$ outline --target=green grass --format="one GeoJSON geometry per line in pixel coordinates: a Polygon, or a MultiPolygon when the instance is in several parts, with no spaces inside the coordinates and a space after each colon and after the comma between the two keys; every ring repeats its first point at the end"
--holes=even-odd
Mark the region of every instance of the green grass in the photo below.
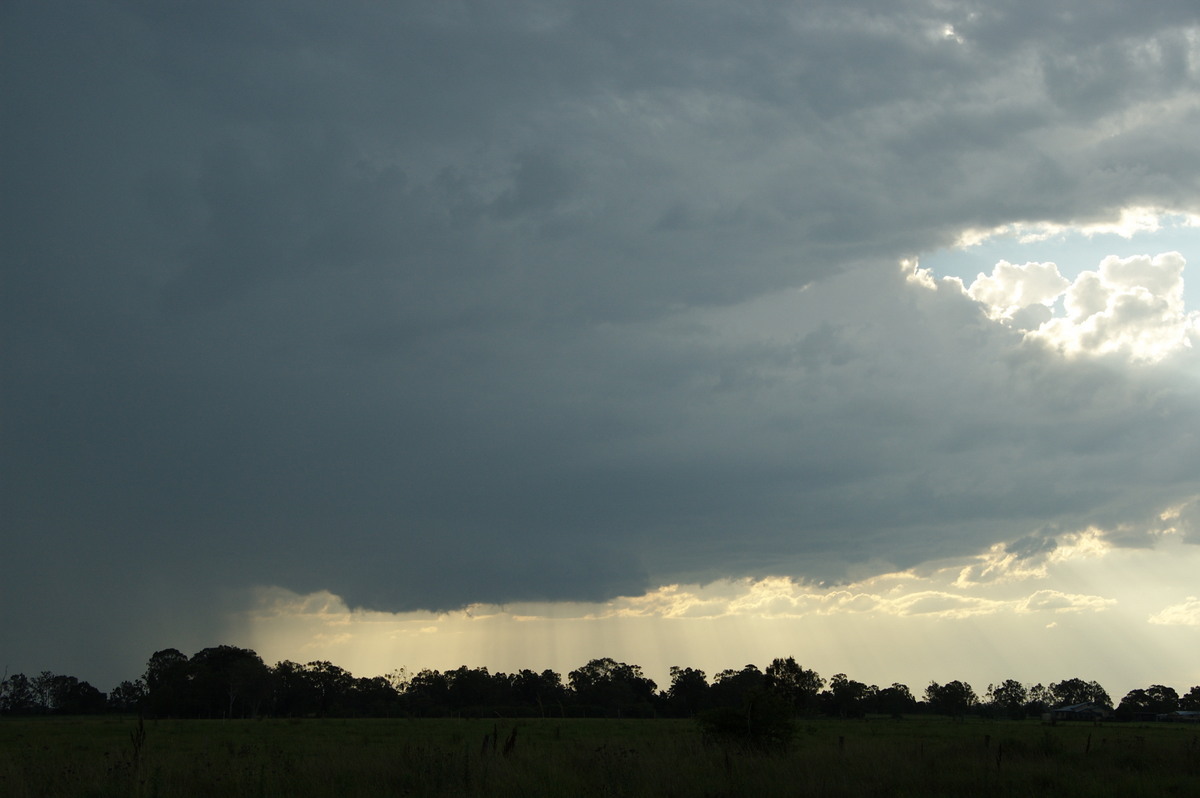
{"type": "Polygon", "coordinates": [[[405,796],[890,796],[1188,796],[1200,794],[1200,731],[1171,725],[1042,725],[1037,722],[951,721],[936,719],[801,722],[794,742],[785,753],[764,753],[705,743],[693,722],[672,720],[359,720],[147,721],[143,744],[135,743],[135,718],[64,718],[0,720],[0,795],[22,796],[405,796]],[[510,755],[503,756],[504,743],[515,727],[518,735],[510,755]]]}

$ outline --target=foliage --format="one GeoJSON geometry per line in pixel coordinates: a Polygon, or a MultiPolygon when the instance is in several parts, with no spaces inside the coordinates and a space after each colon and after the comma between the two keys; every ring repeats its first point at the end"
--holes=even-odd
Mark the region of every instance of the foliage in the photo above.
{"type": "Polygon", "coordinates": [[[755,694],[765,689],[767,685],[765,675],[754,664],[749,664],[738,671],[726,669],[717,674],[710,690],[710,699],[713,706],[739,709],[745,705],[750,695],[755,694]]]}
{"type": "Polygon", "coordinates": [[[608,716],[622,717],[623,715],[646,716],[653,714],[652,703],[655,697],[656,683],[642,675],[641,668],[616,661],[610,658],[593,659],[585,665],[569,674],[569,684],[579,703],[589,711],[608,716]]]}
{"type": "Polygon", "coordinates": [[[1052,708],[1058,708],[1085,703],[1094,703],[1100,706],[1112,708],[1112,702],[1107,692],[1096,681],[1085,681],[1079,678],[1072,678],[1056,683],[1052,683],[1049,687],[1052,708]]]}
{"type": "Polygon", "coordinates": [[[746,703],[741,708],[721,707],[699,713],[697,721],[706,739],[713,741],[761,751],[780,751],[786,748],[795,733],[794,709],[781,695],[768,690],[761,690],[746,697],[746,703]]]}
{"type": "Polygon", "coordinates": [[[837,673],[830,680],[828,690],[821,695],[823,712],[827,715],[845,718],[864,717],[872,699],[878,692],[878,688],[850,679],[843,673],[837,673]]]}
{"type": "Polygon", "coordinates": [[[51,714],[66,715],[81,715],[102,713],[108,708],[105,695],[92,685],[75,677],[44,671],[31,678],[21,673],[13,674],[0,682],[0,713],[19,715],[51,714]]]}
{"type": "MultiPolygon", "coordinates": [[[[107,712],[144,714],[148,718],[475,717],[545,718],[586,717],[638,718],[691,717],[717,708],[730,711],[710,715],[708,723],[733,728],[735,716],[745,721],[748,712],[767,712],[764,695],[792,716],[814,716],[818,711],[830,717],[904,716],[929,711],[961,718],[971,713],[992,718],[1038,717],[1050,707],[1092,701],[1112,706],[1101,685],[1076,678],[1028,688],[1011,679],[989,687],[982,704],[968,683],[930,684],[920,705],[906,685],[895,683],[882,689],[836,673],[828,683],[813,670],[801,667],[793,657],[774,659],[763,671],[753,664],[719,672],[711,684],[703,670],[673,665],[669,687],[662,691],[637,666],[606,658],[594,659],[570,673],[566,684],[554,670],[523,670],[510,674],[463,666],[446,672],[430,669],[359,678],[328,660],[302,664],[285,660],[268,667],[253,650],[224,645],[203,649],[190,657],[172,647],[151,654],[143,677],[120,682],[107,697],[85,681],[44,671],[32,677],[17,673],[0,680],[0,715],[57,715],[107,712]]],[[[1180,709],[1200,709],[1200,685],[1180,696],[1172,687],[1154,685],[1127,693],[1117,713],[1118,719],[1133,719],[1180,709]]]]}
{"type": "Polygon", "coordinates": [[[672,666],[670,670],[671,684],[665,695],[667,707],[671,715],[678,717],[692,717],[707,707],[710,699],[710,688],[704,671],[695,669],[672,666]]]}
{"type": "Polygon", "coordinates": [[[1144,689],[1135,689],[1129,692],[1122,700],[1117,710],[1118,716],[1147,715],[1153,715],[1169,713],[1180,709],[1180,699],[1177,692],[1171,687],[1156,684],[1144,689]]]}
{"type": "Polygon", "coordinates": [[[987,702],[999,717],[1005,717],[1015,720],[1020,720],[1026,716],[1029,699],[1029,690],[1016,680],[1008,679],[998,685],[989,685],[986,694],[987,702]]]}
{"type": "Polygon", "coordinates": [[[977,697],[972,687],[964,682],[956,680],[943,685],[933,682],[927,687],[925,696],[927,702],[935,712],[952,717],[963,717],[973,707],[977,704],[977,697]]]}
{"type": "Polygon", "coordinates": [[[894,683],[887,688],[877,689],[872,697],[872,710],[878,713],[889,715],[894,718],[898,718],[907,713],[912,713],[917,707],[917,702],[907,685],[894,683]]]}
{"type": "Polygon", "coordinates": [[[785,659],[775,658],[765,671],[766,686],[796,711],[805,712],[815,709],[818,695],[825,682],[815,671],[801,667],[792,656],[785,659]]]}

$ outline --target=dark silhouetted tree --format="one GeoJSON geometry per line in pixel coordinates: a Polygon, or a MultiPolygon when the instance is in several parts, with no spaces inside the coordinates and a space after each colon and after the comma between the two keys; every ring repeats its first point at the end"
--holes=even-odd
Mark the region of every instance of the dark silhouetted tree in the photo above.
{"type": "Polygon", "coordinates": [[[1163,714],[1173,712],[1180,708],[1180,700],[1178,694],[1173,688],[1156,684],[1144,689],[1136,689],[1129,692],[1122,700],[1117,709],[1118,715],[1125,717],[1136,715],[1163,714]]]}
{"type": "Polygon", "coordinates": [[[846,718],[855,717],[863,717],[866,713],[867,703],[871,696],[871,690],[866,684],[850,679],[843,673],[837,673],[830,679],[829,688],[826,692],[821,694],[821,701],[822,711],[828,715],[846,718]]]}
{"type": "Polygon", "coordinates": [[[718,707],[741,708],[745,706],[751,697],[767,689],[766,677],[758,667],[749,663],[741,670],[726,669],[717,674],[710,688],[709,697],[713,705],[718,707]]]}
{"type": "Polygon", "coordinates": [[[796,712],[810,712],[816,709],[818,696],[825,682],[815,670],[806,669],[800,666],[793,657],[775,659],[767,667],[764,674],[767,687],[778,696],[796,712]]]}
{"type": "Polygon", "coordinates": [[[143,680],[147,690],[145,708],[150,715],[156,717],[180,717],[192,714],[193,709],[190,692],[191,672],[189,658],[177,649],[171,648],[158,651],[151,655],[143,680]]]}
{"type": "Polygon", "coordinates": [[[132,713],[141,711],[146,697],[146,687],[144,682],[141,678],[131,681],[125,680],[112,689],[108,696],[108,706],[112,711],[120,713],[132,713]]]}
{"type": "Polygon", "coordinates": [[[512,690],[515,700],[524,705],[536,708],[539,715],[544,717],[548,714],[562,714],[562,704],[568,695],[559,673],[548,669],[538,673],[528,669],[522,669],[511,677],[512,690]]]}
{"type": "Polygon", "coordinates": [[[443,674],[436,670],[423,669],[411,678],[404,694],[405,704],[411,713],[420,716],[439,716],[447,714],[450,708],[449,697],[449,682],[443,674]]]}
{"type": "Polygon", "coordinates": [[[363,677],[355,679],[351,695],[351,714],[356,716],[375,717],[390,717],[400,712],[400,695],[389,679],[383,676],[363,677]]]}
{"type": "Polygon", "coordinates": [[[87,682],[68,675],[58,675],[53,678],[51,689],[51,704],[53,713],[64,715],[82,715],[103,713],[107,708],[107,700],[105,694],[87,682]]]}
{"type": "Polygon", "coordinates": [[[738,671],[730,669],[719,672],[709,690],[709,696],[714,708],[698,713],[697,720],[706,737],[756,749],[766,749],[786,746],[794,732],[793,718],[796,712],[791,696],[784,690],[772,690],[767,675],[751,664],[738,671]]]}
{"type": "Polygon", "coordinates": [[[1194,711],[1200,711],[1200,685],[1196,685],[1191,687],[1189,691],[1180,698],[1179,706],[1181,710],[1194,711]]]}
{"type": "Polygon", "coordinates": [[[1093,703],[1103,707],[1112,708],[1112,702],[1107,692],[1095,681],[1088,682],[1078,678],[1073,678],[1056,683],[1052,683],[1049,687],[1052,708],[1058,708],[1086,703],[1093,703]]]}
{"type": "Polygon", "coordinates": [[[304,667],[298,663],[289,660],[285,660],[277,663],[271,670],[271,706],[274,714],[286,717],[300,717],[317,714],[317,703],[304,673],[304,667]]]}
{"type": "Polygon", "coordinates": [[[1052,705],[1053,701],[1053,697],[1049,689],[1039,682],[1028,689],[1028,696],[1025,710],[1027,715],[1038,716],[1048,711],[1052,705]]]}
{"type": "Polygon", "coordinates": [[[898,718],[907,713],[915,712],[918,703],[906,684],[894,683],[888,687],[877,690],[872,699],[873,708],[876,712],[898,718]]]}
{"type": "Polygon", "coordinates": [[[683,668],[671,665],[670,671],[671,683],[665,695],[666,702],[670,713],[678,717],[691,717],[708,706],[710,688],[704,671],[691,668],[683,668]]]}
{"type": "Polygon", "coordinates": [[[348,710],[352,702],[352,692],[354,684],[354,678],[350,672],[328,661],[314,661],[306,664],[301,671],[307,694],[317,714],[321,716],[336,716],[348,714],[348,710]]]}
{"type": "Polygon", "coordinates": [[[38,709],[38,703],[35,697],[35,692],[30,679],[24,673],[17,673],[9,676],[0,683],[0,712],[7,714],[20,715],[35,714],[38,709]]]}
{"type": "Polygon", "coordinates": [[[948,716],[961,718],[977,704],[977,697],[972,687],[967,683],[956,680],[943,685],[933,682],[927,687],[925,695],[926,701],[934,712],[948,716]]]}
{"type": "Polygon", "coordinates": [[[486,667],[472,668],[461,666],[457,669],[445,672],[444,676],[447,682],[447,691],[446,698],[451,710],[455,715],[468,716],[477,716],[490,714],[489,708],[502,705],[508,701],[508,697],[502,694],[508,687],[507,678],[498,673],[495,680],[486,667]]]}
{"type": "Polygon", "coordinates": [[[255,651],[227,645],[202,649],[190,658],[191,688],[197,714],[204,717],[252,717],[258,714],[270,695],[272,674],[255,651]]]}
{"type": "Polygon", "coordinates": [[[644,676],[639,666],[618,662],[610,658],[593,659],[580,668],[570,672],[568,679],[571,690],[580,706],[590,713],[598,711],[603,714],[621,717],[628,715],[644,716],[653,714],[653,701],[655,696],[656,684],[644,676]]]}
{"type": "Polygon", "coordinates": [[[986,693],[987,703],[996,715],[1016,720],[1023,719],[1026,715],[1026,709],[1029,699],[1029,692],[1019,681],[1008,679],[998,685],[989,685],[986,693]]]}

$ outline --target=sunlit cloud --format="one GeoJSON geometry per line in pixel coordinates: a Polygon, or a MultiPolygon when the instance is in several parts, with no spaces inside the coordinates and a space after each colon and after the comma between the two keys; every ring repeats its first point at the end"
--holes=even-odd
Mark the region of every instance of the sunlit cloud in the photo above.
{"type": "Polygon", "coordinates": [[[1018,612],[1039,612],[1044,611],[1060,613],[1065,612],[1100,611],[1110,608],[1116,604],[1116,600],[1092,595],[1069,594],[1054,590],[1040,590],[1018,604],[1018,612]]]}
{"type": "MultiPolygon", "coordinates": [[[[1031,262],[1020,264],[999,260],[990,273],[980,273],[968,286],[959,278],[936,279],[931,272],[918,266],[910,272],[909,281],[931,290],[956,288],[980,304],[988,318],[1021,331],[1027,340],[1039,342],[1066,355],[1118,355],[1135,362],[1156,362],[1182,350],[1190,349],[1200,338],[1200,311],[1186,309],[1184,298],[1185,256],[1170,250],[1155,255],[1109,256],[1102,259],[1096,269],[1081,271],[1072,281],[1062,275],[1056,262],[1031,262]]],[[[1125,211],[1118,222],[1072,227],[1073,232],[1086,234],[1113,233],[1128,237],[1139,231],[1157,229],[1161,215],[1150,211],[1125,211]]],[[[1195,227],[1197,216],[1175,215],[1175,224],[1195,227]]],[[[963,234],[976,244],[999,234],[993,231],[977,235],[963,234]]],[[[1068,228],[1050,225],[1046,235],[1057,234],[1068,228]]],[[[1011,225],[1002,233],[1015,235],[1011,225]]]]}
{"type": "Polygon", "coordinates": [[[1175,626],[1200,626],[1200,598],[1189,596],[1185,601],[1165,608],[1149,617],[1149,623],[1158,625],[1175,626]]]}
{"type": "MultiPolygon", "coordinates": [[[[1139,548],[1114,546],[1105,530],[1093,527],[1068,533],[1044,531],[967,557],[917,569],[880,574],[840,585],[824,585],[790,577],[722,579],[702,584],[677,583],[602,602],[526,602],[501,605],[477,604],[460,611],[392,613],[353,607],[327,590],[304,595],[281,588],[262,588],[245,597],[246,609],[231,620],[231,637],[258,651],[267,659],[330,660],[365,676],[394,670],[485,665],[494,670],[551,669],[564,673],[598,655],[639,663],[664,687],[669,665],[700,667],[710,674],[751,661],[763,666],[773,656],[795,655],[827,674],[840,670],[880,682],[962,677],[979,684],[1015,676],[1027,680],[1063,678],[1084,665],[1113,692],[1132,689],[1143,661],[1134,655],[1114,657],[1105,670],[1096,672],[1091,656],[1064,656],[1063,650],[1084,652],[1117,634],[1173,664],[1159,680],[1188,686],[1190,677],[1180,653],[1189,645],[1177,635],[1156,635],[1156,631],[1200,624],[1200,598],[1172,593],[1171,586],[1200,565],[1200,547],[1187,544],[1178,533],[1150,537],[1151,545],[1139,548]],[[993,636],[1016,641],[1011,666],[1005,666],[983,642],[993,636]],[[871,639],[907,650],[904,660],[867,658],[871,639]],[[954,672],[939,676],[935,665],[948,650],[958,651],[954,672]],[[963,638],[981,641],[964,651],[963,638]]],[[[1168,530],[1191,505],[1161,513],[1168,530]]]]}
{"type": "Polygon", "coordinates": [[[955,243],[955,247],[964,248],[976,247],[992,239],[1011,238],[1025,244],[1042,242],[1052,238],[1069,234],[1077,234],[1089,237],[1108,234],[1130,239],[1139,234],[1158,232],[1169,227],[1200,227],[1200,215],[1182,211],[1142,206],[1121,208],[1116,219],[1067,224],[1047,221],[1017,222],[1008,223],[990,228],[971,228],[962,232],[955,243]]]}

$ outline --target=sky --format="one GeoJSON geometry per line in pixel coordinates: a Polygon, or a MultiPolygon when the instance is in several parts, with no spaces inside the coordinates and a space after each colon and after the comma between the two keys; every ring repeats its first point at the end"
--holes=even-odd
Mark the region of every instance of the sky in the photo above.
{"type": "Polygon", "coordinates": [[[11,0],[0,6],[0,525],[0,667],[73,674],[104,689],[141,674],[153,650],[231,644],[255,648],[267,662],[330,660],[360,675],[460,666],[568,671],[599,655],[639,664],[664,687],[671,664],[717,672],[782,656],[869,683],[988,682],[1098,679],[1114,696],[1159,682],[1183,691],[1200,680],[1200,279],[1200,15],[1193,2],[996,1],[498,2],[70,2],[11,0]]]}

